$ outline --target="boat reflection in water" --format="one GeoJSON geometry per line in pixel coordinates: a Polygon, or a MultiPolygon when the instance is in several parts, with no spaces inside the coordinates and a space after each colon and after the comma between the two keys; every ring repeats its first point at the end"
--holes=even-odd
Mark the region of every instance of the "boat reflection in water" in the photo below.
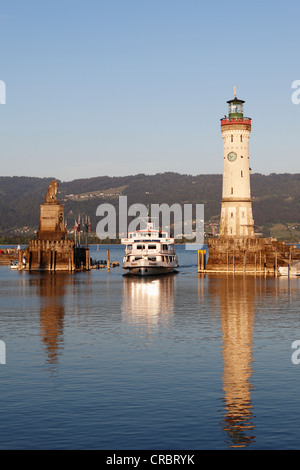
{"type": "MultiPolygon", "coordinates": [[[[222,354],[224,367],[223,378],[224,405],[225,409],[224,418],[221,424],[229,439],[228,447],[246,447],[255,442],[253,418],[253,406],[251,400],[251,393],[254,387],[251,382],[252,372],[252,361],[254,310],[255,283],[260,281],[254,278],[227,276],[218,280],[213,289],[215,294],[218,294],[220,302],[220,316],[223,344],[222,354]]],[[[213,285],[216,281],[212,280],[213,285]]]]}
{"type": "Polygon", "coordinates": [[[174,306],[174,294],[176,279],[176,274],[167,274],[163,276],[137,277],[126,275],[123,278],[123,296],[122,311],[123,319],[128,323],[149,327],[146,330],[159,325],[167,325],[173,316],[174,306]]]}

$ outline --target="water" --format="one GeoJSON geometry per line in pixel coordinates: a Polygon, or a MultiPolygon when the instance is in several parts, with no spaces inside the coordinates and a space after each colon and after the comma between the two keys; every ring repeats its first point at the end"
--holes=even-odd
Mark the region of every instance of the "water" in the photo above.
{"type": "MultiPolygon", "coordinates": [[[[180,265],[178,274],[157,278],[127,278],[119,266],[109,273],[104,269],[75,274],[30,274],[11,270],[7,267],[0,267],[0,339],[6,344],[6,364],[0,364],[0,449],[102,449],[106,450],[173,449],[300,449],[299,434],[300,411],[299,386],[300,365],[292,363],[292,341],[300,339],[300,279],[267,278],[197,275],[197,252],[186,251],[182,246],[177,248],[180,265]]],[[[123,254],[122,246],[109,246],[111,260],[121,262],[123,254]]],[[[92,258],[105,259],[107,246],[101,246],[100,251],[93,247],[92,258]]]]}

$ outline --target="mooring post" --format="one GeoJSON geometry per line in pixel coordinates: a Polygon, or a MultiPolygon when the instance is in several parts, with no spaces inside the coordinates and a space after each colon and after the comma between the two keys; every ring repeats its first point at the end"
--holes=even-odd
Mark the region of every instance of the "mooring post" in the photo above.
{"type": "Polygon", "coordinates": [[[88,249],[86,249],[86,270],[88,270],[89,272],[90,268],[90,250],[88,249]]]}
{"type": "Polygon", "coordinates": [[[110,268],[110,258],[109,249],[107,249],[107,269],[109,272],[110,268]]]}
{"type": "Polygon", "coordinates": [[[18,270],[22,270],[23,268],[23,250],[20,249],[18,252],[18,270]]]}
{"type": "Polygon", "coordinates": [[[260,274],[262,270],[262,254],[260,250],[260,274]]]}
{"type": "Polygon", "coordinates": [[[203,250],[198,250],[198,272],[200,272],[205,269],[205,264],[206,260],[205,259],[205,255],[203,250]]]}

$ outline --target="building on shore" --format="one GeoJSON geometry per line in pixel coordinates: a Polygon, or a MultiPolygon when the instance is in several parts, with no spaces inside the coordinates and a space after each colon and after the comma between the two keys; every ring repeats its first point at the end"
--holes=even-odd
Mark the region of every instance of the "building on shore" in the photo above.
{"type": "Polygon", "coordinates": [[[26,259],[26,270],[31,271],[68,271],[73,272],[77,270],[90,270],[90,250],[86,247],[76,246],[73,240],[68,239],[64,218],[64,207],[57,199],[58,182],[55,180],[50,183],[46,196],[45,201],[40,207],[40,220],[39,229],[35,240],[30,240],[28,248],[25,253],[26,259]]]}
{"type": "Polygon", "coordinates": [[[234,98],[228,101],[228,116],[224,116],[221,120],[221,129],[223,141],[223,178],[219,237],[208,240],[209,259],[199,267],[198,271],[245,273],[277,274],[277,267],[287,265],[290,259],[292,247],[283,242],[279,242],[275,239],[267,238],[255,238],[251,196],[250,177],[251,172],[249,154],[249,142],[252,122],[251,118],[244,116],[244,101],[236,97],[236,88],[234,88],[234,98]]]}

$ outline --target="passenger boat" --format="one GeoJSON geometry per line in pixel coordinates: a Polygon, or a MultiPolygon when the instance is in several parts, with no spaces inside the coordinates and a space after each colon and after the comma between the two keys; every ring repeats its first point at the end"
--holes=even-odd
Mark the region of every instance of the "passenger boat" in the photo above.
{"type": "Polygon", "coordinates": [[[154,223],[148,220],[146,229],[128,233],[128,238],[121,239],[121,243],[125,245],[125,254],[123,260],[123,269],[131,274],[141,276],[166,274],[171,273],[178,267],[178,258],[175,251],[174,239],[169,237],[168,232],[160,231],[154,228],[154,223]]]}

